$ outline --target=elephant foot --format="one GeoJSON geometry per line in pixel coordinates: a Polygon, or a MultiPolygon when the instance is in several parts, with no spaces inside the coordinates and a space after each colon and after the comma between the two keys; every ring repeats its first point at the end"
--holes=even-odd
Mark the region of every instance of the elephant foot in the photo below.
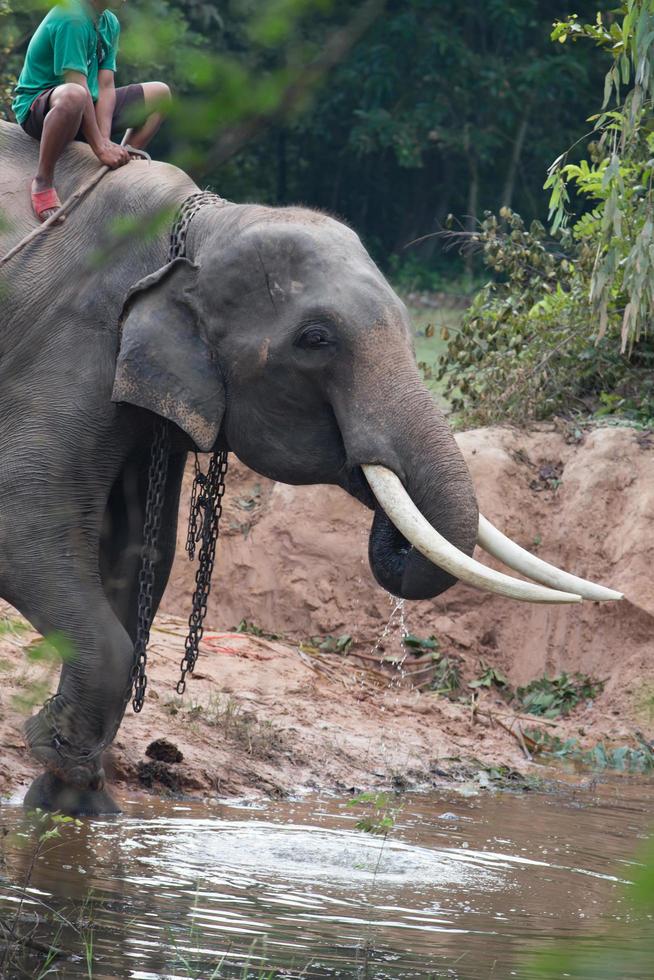
{"type": "Polygon", "coordinates": [[[54,772],[45,772],[36,778],[30,787],[24,799],[24,808],[29,809],[39,808],[50,812],[57,811],[74,817],[87,816],[114,815],[121,813],[120,807],[105,789],[93,789],[88,786],[75,785],[66,781],[54,772]]]}
{"type": "Polygon", "coordinates": [[[36,780],[26,796],[26,805],[51,810],[61,810],[69,814],[92,814],[120,812],[111,797],[104,792],[105,774],[101,764],[102,745],[88,751],[80,746],[80,737],[72,731],[71,713],[58,696],[49,701],[39,712],[25,723],[26,739],[32,755],[49,770],[36,780]]]}

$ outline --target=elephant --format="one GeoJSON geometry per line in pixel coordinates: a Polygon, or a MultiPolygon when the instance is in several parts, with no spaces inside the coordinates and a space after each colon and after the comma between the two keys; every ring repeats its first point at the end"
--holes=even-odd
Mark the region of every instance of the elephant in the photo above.
{"type": "MultiPolygon", "coordinates": [[[[184,254],[167,259],[174,214],[199,191],[188,175],[167,163],[136,160],[108,174],[61,224],[50,227],[0,270],[2,310],[0,373],[0,594],[44,635],[62,635],[73,654],[64,660],[56,695],[25,724],[26,742],[43,769],[27,792],[26,805],[90,814],[117,812],[106,782],[101,757],[123,718],[133,671],[144,516],[151,444],[163,418],[170,440],[152,597],[153,614],[161,598],[173,561],[181,478],[188,452],[230,452],[263,476],[289,484],[336,484],[373,512],[369,551],[370,566],[381,587],[407,600],[437,597],[458,579],[520,599],[551,602],[619,598],[619,594],[562,572],[523,551],[480,517],[470,475],[447,422],[424,385],[416,365],[407,310],[351,228],[331,216],[302,207],[273,207],[211,199],[188,219],[184,254]],[[472,559],[476,542],[542,585],[512,578],[472,559]]],[[[34,228],[24,176],[35,171],[38,145],[13,124],[0,122],[0,256],[34,228]]],[[[97,164],[87,146],[72,143],[57,167],[60,190],[65,198],[93,174],[97,164]]]]}

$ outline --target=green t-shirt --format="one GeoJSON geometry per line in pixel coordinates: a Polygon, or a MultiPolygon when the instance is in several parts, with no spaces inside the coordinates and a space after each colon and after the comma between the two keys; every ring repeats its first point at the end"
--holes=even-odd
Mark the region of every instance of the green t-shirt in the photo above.
{"type": "Polygon", "coordinates": [[[116,71],[116,58],[120,28],[118,20],[113,12],[106,10],[98,17],[93,8],[84,0],[66,0],[50,10],[38,27],[29,44],[24,65],[14,92],[13,110],[19,124],[24,122],[36,97],[44,91],[64,83],[64,71],[78,71],[86,76],[89,90],[94,101],[98,98],[98,72],[101,68],[116,71]]]}

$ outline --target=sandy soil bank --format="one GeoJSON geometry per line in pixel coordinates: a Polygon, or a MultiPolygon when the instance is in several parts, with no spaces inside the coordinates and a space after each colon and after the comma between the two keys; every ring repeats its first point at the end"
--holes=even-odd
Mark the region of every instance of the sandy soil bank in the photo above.
{"type": "MultiPolygon", "coordinates": [[[[301,788],[363,788],[391,783],[439,782],[446,772],[468,776],[466,764],[509,767],[528,774],[541,770],[524,756],[515,731],[531,722],[517,719],[495,690],[482,691],[474,713],[469,700],[452,701],[430,690],[416,690],[392,668],[381,668],[367,657],[400,657],[402,630],[439,639],[441,652],[456,661],[465,685],[488,665],[500,668],[516,686],[546,674],[579,670],[606,681],[603,694],[548,730],[553,734],[576,738],[582,743],[637,744],[636,731],[652,734],[648,702],[653,692],[654,437],[629,429],[598,429],[579,439],[549,426],[528,433],[501,428],[465,432],[458,438],[471,469],[483,513],[518,541],[556,564],[624,591],[628,599],[618,605],[545,608],[478,594],[460,584],[436,601],[408,604],[389,621],[394,605],[372,579],[366,559],[369,513],[337,488],[277,486],[236,464],[230,474],[216,576],[201,659],[183,699],[175,693],[194,571],[182,554],[187,499],[183,500],[179,555],[152,639],[149,696],[141,716],[128,712],[107,765],[119,794],[137,789],[200,795],[282,794],[301,788]],[[347,654],[316,652],[318,640],[328,634],[353,636],[347,654]],[[284,638],[275,640],[232,632],[242,618],[284,638]],[[183,760],[172,749],[146,752],[153,741],[164,738],[175,745],[183,760]]],[[[21,730],[25,710],[54,687],[56,675],[42,664],[27,663],[24,652],[37,635],[19,628],[0,637],[0,794],[19,793],[37,771],[25,751],[21,730]]]]}

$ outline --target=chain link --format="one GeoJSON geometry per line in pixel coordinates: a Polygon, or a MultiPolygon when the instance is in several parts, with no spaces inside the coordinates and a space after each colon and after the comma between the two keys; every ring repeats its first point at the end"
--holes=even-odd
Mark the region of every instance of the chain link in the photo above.
{"type": "MultiPolygon", "coordinates": [[[[197,659],[211,584],[227,466],[227,452],[213,453],[207,477],[201,473],[196,452],[195,471],[187,545],[190,558],[194,557],[196,541],[202,540],[188,635],[185,642],[185,654],[181,665],[182,677],[176,688],[183,693],[186,673],[192,671],[197,659]]],[[[131,696],[135,713],[142,711],[147,685],[147,648],[153,616],[155,569],[158,541],[164,502],[169,453],[169,425],[162,419],[156,428],[151,450],[141,562],[138,585],[137,628],[131,681],[126,700],[131,696]]],[[[191,221],[200,209],[208,205],[222,207],[228,202],[212,192],[201,191],[191,195],[183,202],[171,232],[168,255],[169,262],[186,254],[186,241],[191,221]]]]}
{"type": "Polygon", "coordinates": [[[217,194],[207,191],[199,191],[185,199],[179,211],[171,232],[168,256],[168,260],[171,261],[178,257],[186,255],[186,242],[189,229],[192,219],[204,206],[211,205],[222,207],[228,203],[217,194]]]}
{"type": "Polygon", "coordinates": [[[199,516],[197,500],[199,490],[206,483],[206,478],[201,471],[197,452],[196,451],[194,465],[194,478],[191,490],[189,516],[185,550],[191,562],[195,557],[196,544],[199,539],[198,530],[198,520],[199,516]]]}
{"type": "Polygon", "coordinates": [[[195,580],[196,584],[192,602],[192,609],[189,619],[189,631],[185,641],[185,652],[180,665],[181,676],[176,688],[178,694],[183,694],[186,687],[186,675],[193,672],[199,653],[199,647],[203,634],[216,551],[228,463],[228,456],[226,451],[212,453],[207,475],[202,473],[196,455],[196,473],[191,497],[192,501],[187,539],[187,549],[190,559],[194,558],[196,544],[200,541],[199,562],[195,580]]]}
{"type": "Polygon", "coordinates": [[[153,615],[152,612],[158,539],[165,496],[165,487],[168,468],[169,452],[169,438],[168,423],[162,420],[156,426],[151,450],[141,562],[138,585],[137,631],[134,652],[134,663],[132,672],[133,708],[136,713],[142,710],[147,684],[147,647],[153,615]]]}
{"type": "Polygon", "coordinates": [[[69,737],[61,732],[58,723],[56,708],[59,702],[60,695],[56,694],[45,700],[42,710],[44,718],[51,732],[52,744],[62,758],[70,762],[81,764],[89,762],[98,758],[104,750],[113,740],[115,731],[96,744],[90,749],[77,749],[72,743],[69,737]]]}

